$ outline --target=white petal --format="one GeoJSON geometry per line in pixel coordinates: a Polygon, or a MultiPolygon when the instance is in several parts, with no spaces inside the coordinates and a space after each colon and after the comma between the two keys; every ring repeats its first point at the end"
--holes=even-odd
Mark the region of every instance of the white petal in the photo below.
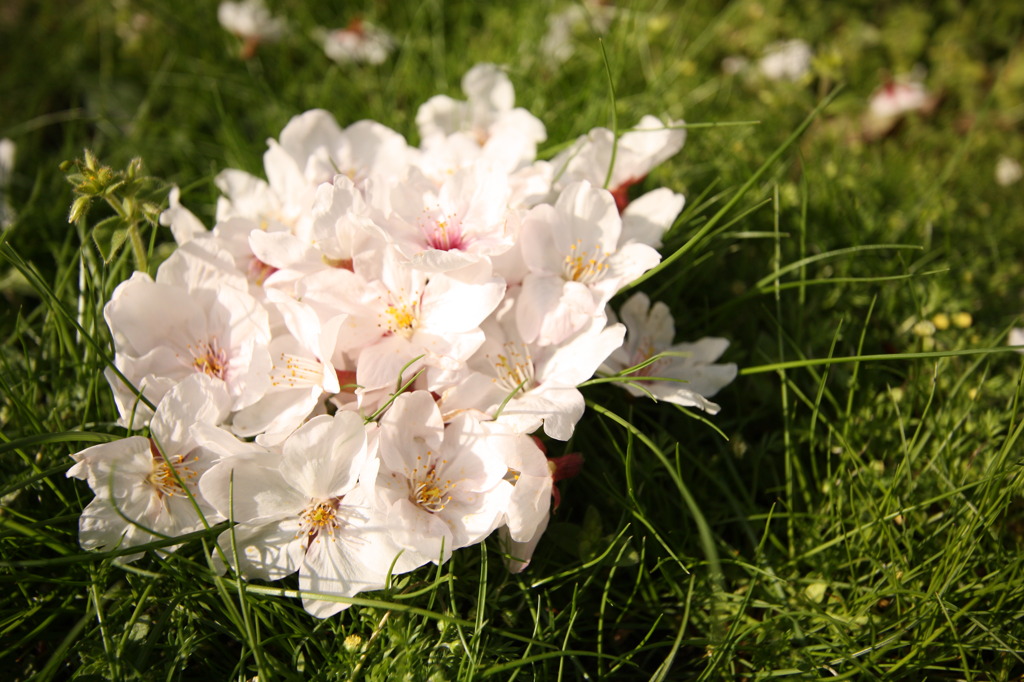
{"type": "MultiPolygon", "coordinates": [[[[107,551],[132,546],[159,539],[147,533],[144,539],[138,538],[137,533],[132,533],[134,526],[125,521],[124,516],[117,511],[106,498],[97,497],[86,506],[79,519],[79,542],[82,548],[88,551],[107,551]]],[[[121,558],[120,561],[132,561],[142,556],[141,554],[121,558]]]]}
{"type": "Polygon", "coordinates": [[[301,387],[293,389],[273,392],[267,394],[257,402],[233,414],[231,429],[241,437],[259,436],[258,443],[268,446],[280,444],[310,415],[316,406],[323,392],[318,388],[301,387]]]}
{"type": "Polygon", "coordinates": [[[525,542],[518,542],[511,538],[507,527],[500,530],[503,551],[508,555],[506,562],[510,573],[519,573],[526,569],[529,565],[536,547],[539,541],[547,527],[550,518],[548,514],[538,527],[536,532],[531,539],[525,542]]]}
{"type": "MultiPolygon", "coordinates": [[[[531,415],[537,418],[543,417],[545,434],[558,440],[566,441],[572,436],[575,426],[584,413],[585,403],[582,394],[574,387],[555,387],[534,391],[511,403],[501,415],[502,421],[521,415],[531,415]]],[[[519,430],[527,431],[520,424],[519,430]]]]}
{"type": "MultiPolygon", "coordinates": [[[[546,524],[552,501],[552,479],[543,454],[538,449],[531,459],[539,458],[544,468],[545,475],[538,476],[521,473],[514,485],[506,514],[506,521],[511,538],[518,542],[528,542],[541,532],[546,524]]],[[[537,449],[530,438],[532,447],[537,449]]],[[[527,435],[523,439],[530,439],[527,435]]]]}
{"type": "Polygon", "coordinates": [[[505,282],[497,277],[491,277],[481,281],[464,282],[444,275],[435,275],[425,287],[422,303],[421,321],[424,327],[433,332],[449,332],[456,333],[469,331],[478,326],[499,304],[505,292],[505,282]]]}
{"type": "Polygon", "coordinates": [[[590,330],[581,333],[555,352],[539,371],[538,379],[544,383],[550,382],[564,386],[575,386],[589,379],[605,359],[617,348],[621,346],[626,330],[622,324],[612,324],[596,333],[590,330]]]}
{"type": "Polygon", "coordinates": [[[466,547],[480,542],[501,525],[512,489],[510,485],[501,484],[486,492],[478,493],[460,499],[449,504],[442,513],[447,521],[452,531],[455,548],[466,547]]]}
{"type": "Polygon", "coordinates": [[[342,411],[332,417],[325,415],[315,417],[295,431],[284,443],[281,469],[282,475],[294,488],[315,499],[325,499],[343,495],[355,486],[357,474],[366,456],[366,441],[362,418],[355,413],[342,411]]]}
{"type": "Polygon", "coordinates": [[[357,382],[365,391],[388,387],[392,391],[397,390],[399,379],[406,381],[413,377],[423,363],[422,359],[410,365],[414,358],[423,352],[412,346],[409,341],[399,335],[391,335],[382,339],[378,342],[366,347],[359,353],[357,365],[357,382]]]}
{"type": "Polygon", "coordinates": [[[246,454],[222,459],[201,477],[199,487],[204,497],[225,517],[241,523],[258,525],[287,518],[297,518],[301,511],[308,502],[309,496],[289,485],[282,477],[279,469],[281,456],[270,453],[254,444],[250,444],[252,451],[246,454]]]}
{"type": "MultiPolygon", "coordinates": [[[[224,557],[231,566],[248,579],[279,580],[296,572],[301,564],[303,556],[302,539],[299,535],[299,525],[297,517],[257,525],[239,524],[221,534],[218,539],[218,545],[224,557]]],[[[223,567],[220,554],[214,552],[214,564],[223,567]]]]}
{"type": "Polygon", "coordinates": [[[556,210],[565,227],[554,235],[560,255],[568,255],[570,246],[581,240],[584,247],[590,248],[597,243],[605,253],[613,253],[617,248],[621,230],[621,219],[613,196],[606,190],[591,186],[588,182],[583,181],[569,184],[559,197],[555,205],[556,210]]]}
{"type": "Polygon", "coordinates": [[[253,255],[264,263],[278,269],[301,267],[304,263],[320,262],[320,255],[312,246],[304,243],[296,236],[288,232],[279,231],[275,232],[253,230],[249,236],[249,242],[253,255]]]}
{"type": "Polygon", "coordinates": [[[281,148],[302,165],[302,170],[305,170],[304,164],[321,148],[334,149],[340,145],[343,134],[333,115],[322,109],[313,109],[293,117],[286,125],[279,136],[281,148]]]}
{"type": "Polygon", "coordinates": [[[417,111],[416,122],[421,137],[425,142],[432,139],[441,138],[462,129],[468,122],[469,110],[464,102],[459,102],[445,95],[435,95],[422,104],[417,111]]]}
{"type": "Polygon", "coordinates": [[[600,314],[603,303],[599,306],[590,288],[579,282],[566,282],[560,277],[530,274],[524,279],[517,308],[516,317],[520,333],[524,341],[541,345],[558,344],[588,325],[600,314]]]}
{"type": "Polygon", "coordinates": [[[192,240],[182,245],[165,261],[159,267],[155,282],[192,291],[199,288],[217,289],[223,287],[229,287],[244,291],[248,291],[248,281],[238,272],[232,255],[218,245],[218,240],[212,236],[192,240]]]}
{"type": "Polygon", "coordinates": [[[427,391],[413,391],[399,396],[380,420],[381,457],[385,465],[393,471],[400,472],[417,466],[417,458],[425,455],[428,450],[436,452],[440,450],[444,429],[439,410],[432,396],[427,391]]]}
{"type": "Polygon", "coordinates": [[[207,229],[197,217],[180,203],[180,189],[174,185],[169,192],[169,208],[161,213],[159,220],[161,225],[170,227],[176,243],[182,245],[196,237],[207,233],[207,229]]]}
{"type": "Polygon", "coordinates": [[[392,530],[392,537],[398,545],[418,555],[429,558],[429,561],[436,563],[447,561],[455,547],[455,541],[451,528],[439,517],[420,508],[405,498],[395,501],[388,511],[387,524],[392,530]]]}
{"type": "Polygon", "coordinates": [[[476,493],[489,491],[501,482],[507,471],[505,463],[507,451],[515,447],[517,434],[500,425],[481,422],[469,415],[464,414],[455,417],[445,430],[441,462],[438,467],[438,478],[456,481],[459,496],[465,490],[476,493]]]}
{"type": "Polygon", "coordinates": [[[506,74],[497,65],[486,63],[480,63],[472,67],[463,77],[461,85],[463,91],[475,108],[482,108],[487,111],[499,112],[511,110],[514,105],[514,89],[506,74]]]}
{"type": "Polygon", "coordinates": [[[154,437],[158,439],[162,447],[171,454],[177,454],[183,450],[186,451],[195,445],[192,430],[197,423],[216,425],[222,423],[227,416],[230,400],[222,381],[197,373],[190,376],[175,386],[159,403],[151,425],[154,437]]]}
{"type": "MultiPolygon", "coordinates": [[[[1008,345],[1015,346],[1019,346],[1024,345],[1024,328],[1013,328],[1010,333],[1008,341],[1008,345]]],[[[1018,352],[1024,353],[1024,349],[1017,349],[1018,352]]]]}
{"type": "Polygon", "coordinates": [[[136,272],[130,279],[118,285],[104,309],[104,316],[111,330],[117,351],[137,356],[141,355],[156,347],[180,342],[182,347],[191,342],[194,333],[205,334],[206,324],[205,317],[185,290],[157,283],[144,273],[136,272]]]}
{"type": "Polygon", "coordinates": [[[147,457],[151,458],[149,439],[139,436],[135,436],[92,446],[72,455],[76,463],[67,471],[66,476],[86,480],[93,491],[98,495],[110,497],[118,493],[122,487],[126,487],[134,480],[145,477],[151,470],[151,465],[147,457]]]}
{"type": "Polygon", "coordinates": [[[649,192],[630,202],[622,214],[623,229],[621,239],[627,242],[634,241],[659,249],[662,244],[662,237],[671,226],[683,208],[685,201],[684,196],[663,187],[649,192]]]}

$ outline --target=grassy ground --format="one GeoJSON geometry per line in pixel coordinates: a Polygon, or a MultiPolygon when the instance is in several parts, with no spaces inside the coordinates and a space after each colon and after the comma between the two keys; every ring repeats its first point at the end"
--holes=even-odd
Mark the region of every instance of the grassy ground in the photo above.
{"type": "MultiPolygon", "coordinates": [[[[457,94],[461,73],[478,60],[506,64],[521,103],[545,121],[552,146],[611,120],[608,79],[597,41],[581,34],[576,55],[561,68],[545,62],[537,50],[549,4],[457,2],[273,3],[292,22],[293,34],[243,63],[237,41],[217,26],[215,3],[10,1],[0,8],[0,134],[18,142],[18,159],[10,194],[20,220],[0,238],[0,280],[7,303],[0,314],[0,666],[18,679],[558,679],[1015,679],[1024,674],[1024,502],[1021,497],[1022,364],[1013,352],[998,352],[1024,305],[1024,210],[1019,188],[996,185],[992,172],[999,154],[1024,159],[1024,9],[1003,2],[874,4],[757,2],[636,4],[619,15],[604,41],[621,124],[630,125],[646,112],[686,118],[690,123],[758,122],[692,130],[683,153],[650,178],[687,194],[687,210],[666,241],[665,255],[686,246],[685,257],[641,287],[674,308],[679,339],[726,335],[742,376],[715,398],[724,408],[708,424],[601,384],[585,390],[591,409],[567,450],[586,453],[585,473],[563,489],[563,504],[527,573],[509,576],[491,543],[457,553],[445,567],[415,571],[336,618],[315,621],[287,594],[296,584],[238,585],[209,574],[206,538],[163,560],[152,556],[129,567],[82,553],[77,544],[77,516],[92,494],[64,476],[70,454],[119,431],[102,368],[111,351],[100,312],[113,287],[132,271],[127,250],[107,267],[66,217],[72,194],[57,165],[89,148],[116,169],[139,155],[152,175],[183,186],[183,202],[209,223],[217,194],[211,178],[225,166],[261,173],[263,142],[303,109],[325,107],[344,123],[373,117],[414,139],[415,107],[437,91],[457,94]],[[900,74],[920,63],[941,103],[931,117],[912,115],[888,136],[869,143],[859,133],[868,95],[888,73],[900,74]],[[382,67],[340,67],[327,60],[310,34],[312,27],[344,25],[357,12],[396,33],[400,50],[382,67]],[[719,63],[730,54],[755,58],[773,40],[806,39],[817,50],[812,74],[795,84],[724,75],[719,63]],[[831,103],[763,175],[756,172],[830,93],[831,103]],[[692,239],[752,178],[754,183],[703,238],[692,239]],[[90,346],[71,323],[76,312],[99,347],[90,346]]],[[[144,236],[158,259],[171,235],[146,228],[144,236]]]]}

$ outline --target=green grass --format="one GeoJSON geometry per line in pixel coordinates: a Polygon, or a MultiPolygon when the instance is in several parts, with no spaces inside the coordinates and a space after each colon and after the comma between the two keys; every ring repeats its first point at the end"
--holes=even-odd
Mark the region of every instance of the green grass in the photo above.
{"type": "MultiPolygon", "coordinates": [[[[273,2],[292,21],[293,35],[246,63],[236,59],[237,42],[217,26],[215,3],[122,2],[9,1],[0,12],[0,133],[19,144],[11,195],[20,220],[0,237],[0,545],[0,666],[14,679],[542,679],[1014,679],[1024,675],[1024,531],[1021,359],[999,348],[1024,307],[1024,211],[1019,187],[997,187],[992,170],[1000,153],[1024,159],[1024,10],[1005,2],[920,4],[810,3],[800,12],[781,2],[637,3],[614,24],[604,43],[620,126],[653,112],[701,123],[754,123],[691,129],[684,151],[649,178],[686,193],[688,205],[662,251],[680,257],[639,287],[673,308],[679,339],[725,335],[742,375],[714,399],[724,408],[706,423],[669,405],[635,400],[610,384],[587,387],[588,413],[572,442],[550,453],[584,452],[584,474],[563,485],[563,503],[527,572],[508,575],[495,542],[459,551],[448,564],[400,576],[388,591],[361,595],[355,607],[325,622],[311,618],[294,597],[295,582],[241,584],[209,572],[210,536],[195,538],[176,554],[125,565],[77,547],[77,517],[92,493],[64,476],[72,452],[122,434],[102,371],[113,354],[101,307],[133,267],[128,249],[105,266],[83,228],[66,222],[72,192],[57,165],[90,149],[116,169],[138,155],[151,175],[182,186],[184,203],[210,224],[217,194],[211,178],[225,166],[262,174],[263,143],[301,110],[326,107],[344,124],[371,117],[414,139],[416,106],[437,92],[458,93],[459,77],[478,60],[506,64],[520,103],[545,121],[550,147],[612,120],[607,72],[597,40],[581,37],[576,56],[561,68],[546,64],[536,51],[548,3],[365,2],[344,11],[323,3],[273,2]],[[887,72],[902,73],[917,63],[928,66],[927,84],[943,98],[932,117],[909,116],[891,136],[869,144],[857,135],[867,97],[887,72]],[[399,52],[382,67],[339,67],[328,61],[308,33],[314,25],[343,26],[357,11],[398,36],[399,52]],[[720,61],[790,37],[803,37],[817,50],[813,76],[800,83],[760,83],[721,74],[720,61]],[[971,323],[928,332],[921,322],[967,312],[971,323]],[[835,96],[792,147],[782,145],[830,94],[835,96]],[[137,40],[117,33],[136,11],[149,22],[137,40]]],[[[155,262],[168,254],[169,231],[142,229],[155,262]]],[[[88,224],[108,215],[97,205],[88,224]]]]}

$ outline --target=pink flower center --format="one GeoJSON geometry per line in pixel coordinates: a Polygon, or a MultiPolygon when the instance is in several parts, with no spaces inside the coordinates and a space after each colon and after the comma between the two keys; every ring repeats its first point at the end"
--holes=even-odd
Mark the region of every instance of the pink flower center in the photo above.
{"type": "MultiPolygon", "coordinates": [[[[632,366],[639,365],[651,359],[658,352],[650,338],[644,337],[639,342],[630,360],[632,366]]],[[[667,358],[661,358],[631,372],[629,376],[646,377],[658,376],[661,368],[668,364],[667,358]]]]}
{"type": "Polygon", "coordinates": [[[263,262],[255,256],[250,259],[247,271],[248,279],[258,286],[262,286],[266,279],[268,277],[278,270],[278,269],[263,262]]]}
{"type": "Polygon", "coordinates": [[[220,348],[216,338],[206,342],[198,342],[195,346],[189,345],[188,349],[192,357],[192,366],[196,371],[221,380],[226,380],[228,361],[227,353],[220,348]]]}
{"type": "Polygon", "coordinates": [[[464,250],[468,243],[467,237],[463,234],[460,221],[454,216],[443,216],[439,219],[430,220],[425,230],[427,243],[430,248],[446,251],[455,250],[464,250]]]}
{"type": "Polygon", "coordinates": [[[154,490],[158,498],[181,496],[186,496],[182,483],[192,488],[198,476],[197,472],[188,466],[189,463],[198,461],[198,457],[194,456],[190,458],[186,455],[177,455],[173,457],[164,458],[154,442],[150,439],[150,450],[153,457],[153,468],[150,474],[146,477],[146,481],[154,490]]]}

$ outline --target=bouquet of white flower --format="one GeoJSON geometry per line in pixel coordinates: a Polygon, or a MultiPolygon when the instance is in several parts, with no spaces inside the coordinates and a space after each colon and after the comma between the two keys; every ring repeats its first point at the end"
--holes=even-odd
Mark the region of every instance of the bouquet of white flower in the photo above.
{"type": "Polygon", "coordinates": [[[630,201],[628,189],[683,146],[684,124],[647,117],[623,135],[596,128],[549,161],[536,160],[536,146],[547,137],[542,122],[514,104],[514,86],[498,67],[481,63],[464,75],[465,102],[437,95],[422,106],[416,118],[422,145],[412,148],[401,135],[371,120],[341,128],[325,110],[295,116],[264,154],[267,181],[238,170],[224,170],[215,181],[223,192],[212,231],[182,205],[176,188],[162,217],[179,246],[152,277],[140,271],[117,288],[104,311],[117,353],[109,378],[124,427],[149,432],[78,452],[69,476],[87,479],[96,495],[81,517],[80,540],[86,549],[129,548],[230,520],[212,562],[248,578],[275,580],[298,572],[305,608],[323,618],[346,608],[345,598],[385,586],[390,576],[413,570],[500,531],[511,570],[523,570],[548,523],[558,469],[533,432],[567,441],[585,409],[578,386],[598,373],[618,375],[632,392],[713,412],[719,407],[706,399],[735,377],[735,364],[713,364],[729,344],[720,338],[673,346],[674,327],[667,308],[638,293],[621,308],[622,325],[606,307],[616,292],[660,262],[657,246],[683,207],[683,196],[663,187],[630,201]]]}

